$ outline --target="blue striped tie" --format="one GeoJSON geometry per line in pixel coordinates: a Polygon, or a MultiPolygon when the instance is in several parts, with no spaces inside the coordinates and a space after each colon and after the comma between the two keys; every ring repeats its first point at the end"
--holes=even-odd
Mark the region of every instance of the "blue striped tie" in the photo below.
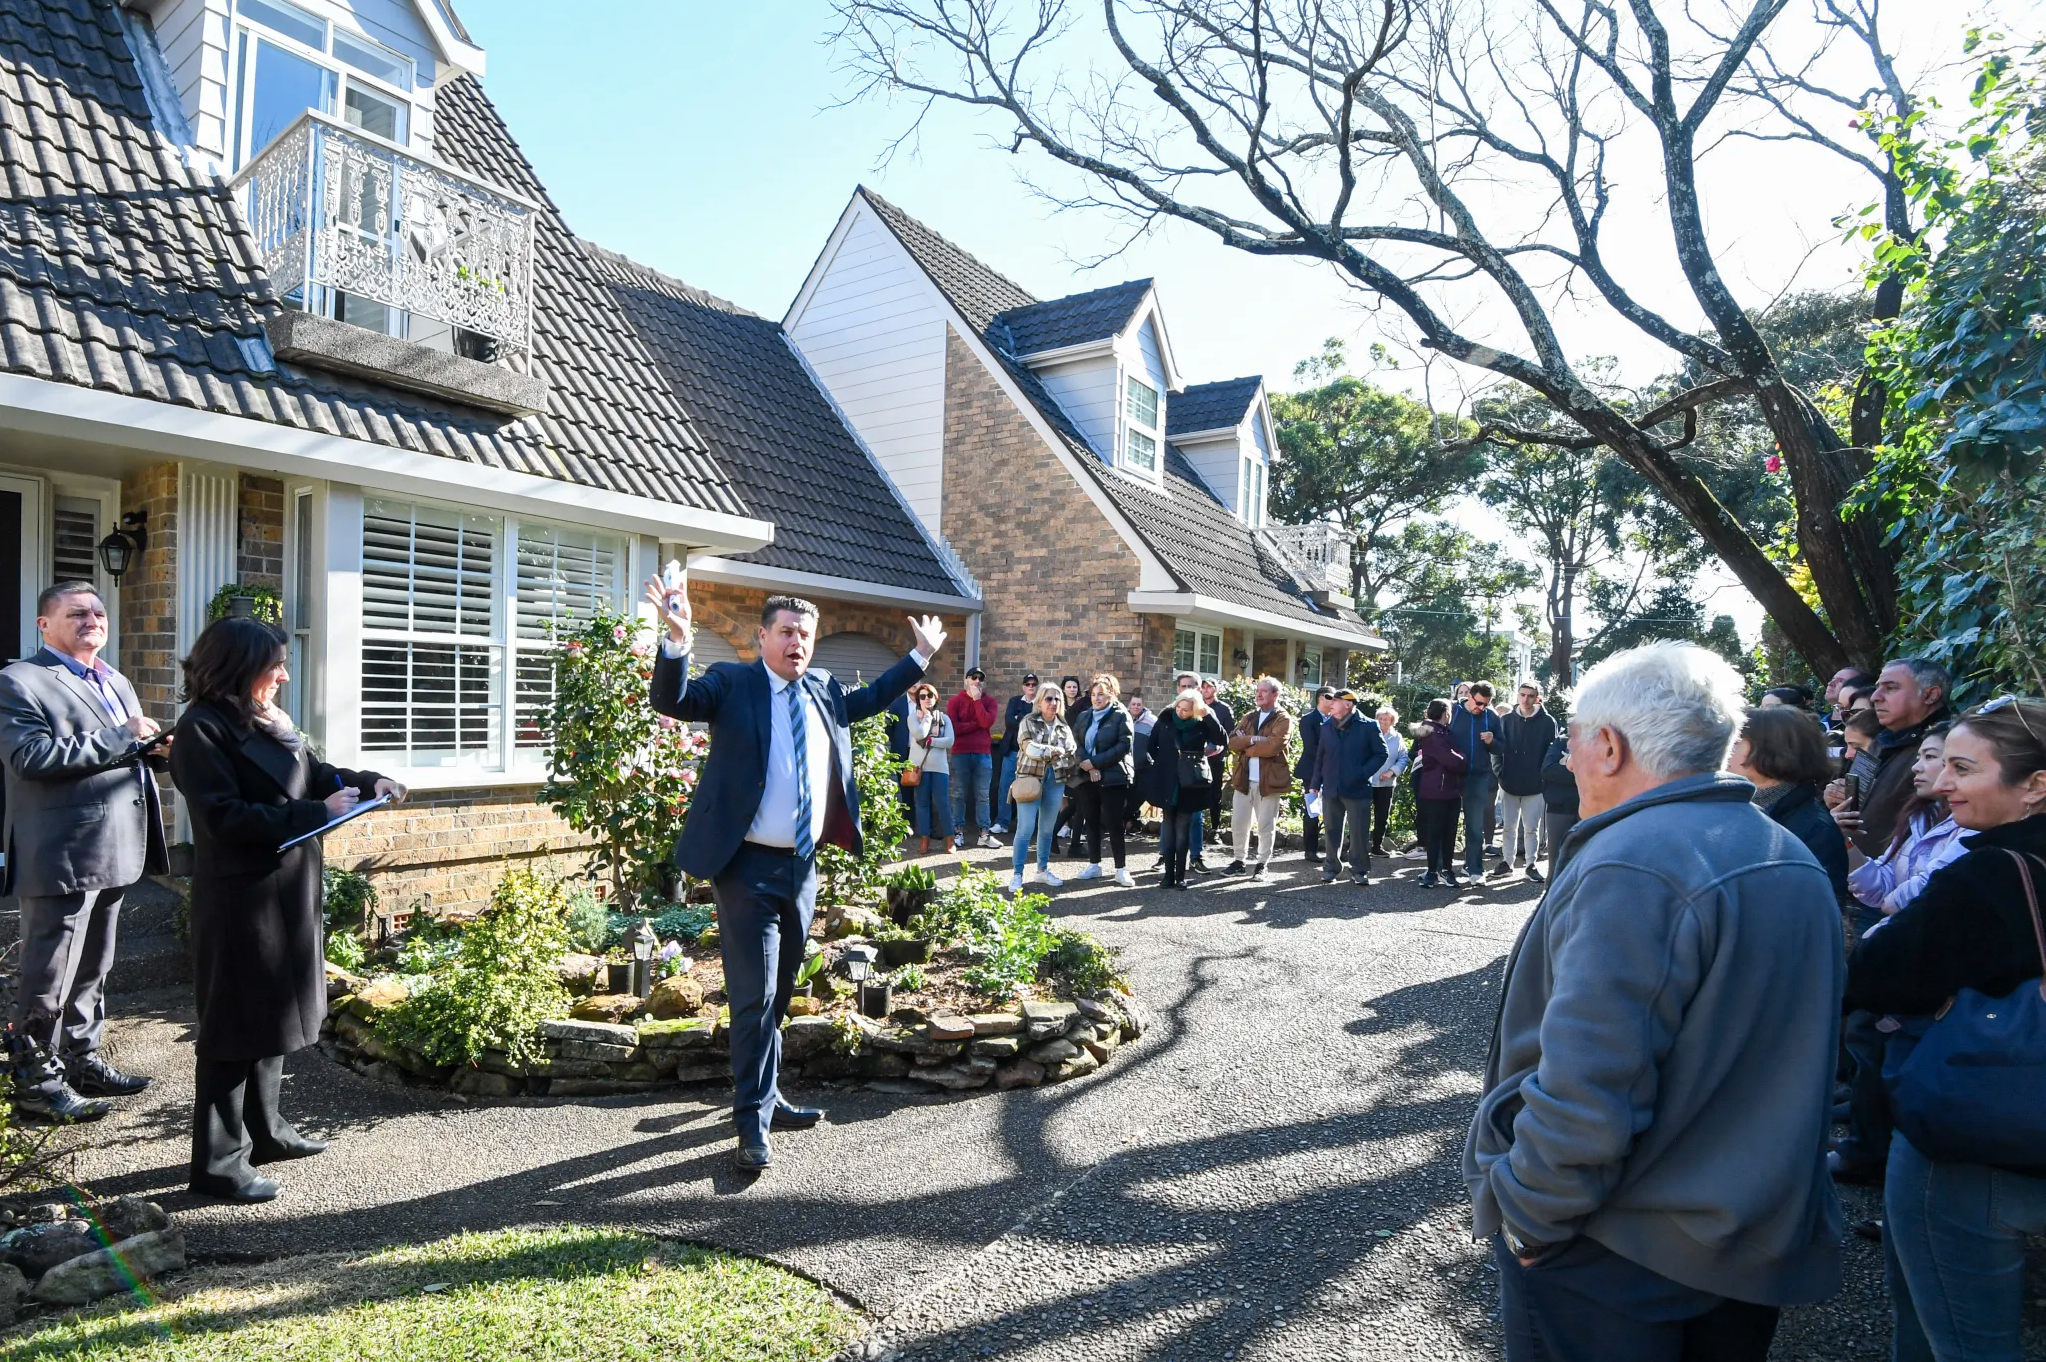
{"type": "Polygon", "coordinates": [[[815,846],[812,828],[813,810],[813,796],[810,785],[807,757],[807,724],[800,681],[786,687],[797,793],[797,814],[793,848],[799,858],[808,858],[814,854],[815,846]]]}

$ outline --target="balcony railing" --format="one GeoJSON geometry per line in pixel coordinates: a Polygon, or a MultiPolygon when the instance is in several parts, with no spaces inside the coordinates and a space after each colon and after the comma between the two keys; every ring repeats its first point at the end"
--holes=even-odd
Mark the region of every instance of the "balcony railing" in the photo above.
{"type": "Polygon", "coordinates": [[[524,354],[531,351],[533,246],[538,204],[320,113],[310,110],[245,166],[232,182],[261,256],[281,294],[303,290],[303,306],[318,311],[324,290],[370,300],[484,336],[524,354]]]}
{"type": "Polygon", "coordinates": [[[1308,570],[1309,577],[1322,589],[1346,597],[1351,589],[1351,556],[1352,536],[1335,525],[1325,521],[1306,525],[1268,524],[1263,531],[1278,548],[1308,570]]]}

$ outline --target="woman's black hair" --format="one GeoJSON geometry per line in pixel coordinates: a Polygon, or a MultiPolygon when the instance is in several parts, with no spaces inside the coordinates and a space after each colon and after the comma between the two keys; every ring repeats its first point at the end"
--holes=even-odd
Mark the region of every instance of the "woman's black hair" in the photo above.
{"type": "Polygon", "coordinates": [[[1786,705],[1772,708],[1762,707],[1748,709],[1740,736],[1749,743],[1748,765],[1763,776],[1794,785],[1816,786],[1828,780],[1837,768],[1827,751],[1825,730],[1816,717],[1806,710],[1786,705]]]}
{"type": "Polygon", "coordinates": [[[247,617],[226,617],[207,625],[182,663],[184,678],[180,699],[185,703],[210,702],[233,712],[244,724],[253,724],[256,711],[252,693],[257,678],[285,658],[288,640],[282,631],[264,621],[247,617]]]}
{"type": "Polygon", "coordinates": [[[1798,709],[1809,709],[1812,698],[1811,692],[1798,685],[1771,686],[1764,692],[1764,696],[1773,696],[1786,706],[1798,709]]]}
{"type": "Polygon", "coordinates": [[[1425,717],[1428,722],[1441,723],[1449,714],[1452,706],[1450,701],[1442,698],[1430,699],[1425,711],[1425,717]]]}
{"type": "Polygon", "coordinates": [[[1061,691],[1067,683],[1075,686],[1083,697],[1087,693],[1086,688],[1080,677],[1073,675],[1066,675],[1061,682],[1061,691]]]}

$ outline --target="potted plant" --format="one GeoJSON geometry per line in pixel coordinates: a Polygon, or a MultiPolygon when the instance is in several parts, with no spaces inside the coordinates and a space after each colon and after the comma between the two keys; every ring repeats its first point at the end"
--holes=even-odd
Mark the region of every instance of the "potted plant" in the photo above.
{"type": "Polygon", "coordinates": [[[901,934],[879,938],[877,942],[883,964],[892,969],[900,966],[926,963],[932,958],[934,944],[933,938],[901,934]]]}
{"type": "Polygon", "coordinates": [[[813,996],[813,984],[820,976],[826,962],[820,943],[812,939],[805,942],[805,956],[795,976],[794,985],[794,996],[813,996]]]}
{"type": "Polygon", "coordinates": [[[890,876],[886,883],[886,900],[889,916],[899,926],[906,926],[912,918],[925,910],[936,897],[936,880],[931,870],[923,866],[908,866],[890,876]]]}
{"type": "Polygon", "coordinates": [[[281,625],[283,618],[283,598],[279,592],[267,586],[229,583],[219,588],[209,602],[206,612],[208,623],[224,618],[255,618],[274,625],[281,625]]]}

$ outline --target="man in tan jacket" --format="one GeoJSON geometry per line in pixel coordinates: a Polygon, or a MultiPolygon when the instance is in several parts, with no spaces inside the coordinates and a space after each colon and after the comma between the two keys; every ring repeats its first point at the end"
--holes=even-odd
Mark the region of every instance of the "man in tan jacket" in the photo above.
{"type": "Polygon", "coordinates": [[[1287,760],[1287,745],[1293,718],[1278,706],[1279,683],[1268,675],[1255,681],[1256,707],[1237,720],[1227,748],[1236,755],[1232,782],[1234,793],[1232,818],[1234,858],[1227,872],[1244,872],[1253,818],[1258,826],[1258,860],[1252,875],[1261,879],[1272,856],[1278,811],[1293,782],[1287,760]]]}

